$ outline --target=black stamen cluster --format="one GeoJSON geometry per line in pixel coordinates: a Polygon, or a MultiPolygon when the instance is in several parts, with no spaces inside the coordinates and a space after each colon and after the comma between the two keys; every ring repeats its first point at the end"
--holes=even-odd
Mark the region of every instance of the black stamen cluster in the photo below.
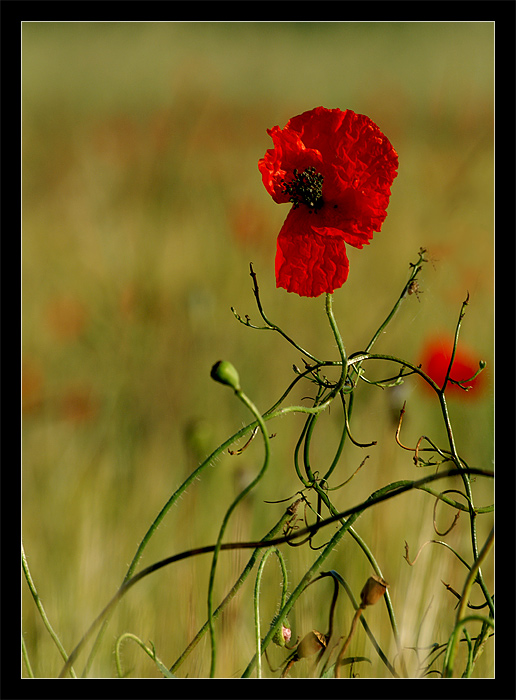
{"type": "Polygon", "coordinates": [[[297,169],[293,170],[294,179],[291,182],[283,181],[284,191],[290,197],[289,201],[293,204],[293,209],[297,208],[300,204],[304,204],[309,208],[310,212],[319,210],[324,204],[322,196],[323,175],[317,172],[314,166],[310,166],[300,173],[297,169]]]}

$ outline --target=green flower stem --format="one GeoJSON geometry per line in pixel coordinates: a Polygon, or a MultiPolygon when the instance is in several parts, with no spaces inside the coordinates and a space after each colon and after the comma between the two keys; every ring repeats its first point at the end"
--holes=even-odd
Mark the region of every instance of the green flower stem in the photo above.
{"type": "MultiPolygon", "coordinates": [[[[437,393],[446,430],[450,449],[450,457],[460,471],[460,473],[464,486],[469,506],[470,518],[470,529],[473,555],[475,559],[478,557],[478,550],[476,532],[476,515],[468,472],[463,461],[458,454],[453,433],[446,400],[443,388],[438,386],[429,376],[418,367],[406,361],[393,356],[381,354],[367,354],[361,358],[362,360],[379,359],[388,360],[408,367],[430,385],[433,390],[437,393]]],[[[486,600],[491,610],[491,613],[494,617],[494,605],[486,585],[483,578],[481,570],[478,570],[478,580],[486,600]]],[[[459,317],[455,338],[455,344],[458,339],[458,332],[464,313],[464,308],[468,300],[463,303],[459,317]]]]}
{"type": "Polygon", "coordinates": [[[267,324],[266,326],[257,326],[251,323],[247,316],[245,321],[240,315],[238,315],[233,307],[231,309],[235,317],[239,322],[248,327],[257,330],[266,330],[275,331],[280,334],[283,338],[304,355],[318,364],[320,364],[320,360],[304,349],[284,332],[280,327],[268,321],[262,312],[261,305],[259,304],[260,311],[267,324]]]}
{"type": "MultiPolygon", "coordinates": [[[[407,282],[404,287],[398,299],[390,312],[373,336],[366,347],[366,353],[370,353],[373,346],[397,312],[402,302],[406,298],[412,283],[416,278],[422,267],[423,263],[427,262],[424,257],[425,250],[420,248],[419,255],[419,259],[415,264],[411,264],[412,271],[407,282]]],[[[350,403],[348,409],[348,420],[352,417],[354,393],[350,397],[350,403]]],[[[354,369],[358,377],[361,373],[361,363],[360,361],[354,369]]]]}
{"type": "MultiPolygon", "coordinates": [[[[236,441],[250,432],[259,425],[259,421],[255,420],[235,433],[214,450],[189,476],[172,495],[163,507],[151,525],[141,542],[125,576],[124,581],[128,580],[132,577],[137,566],[149,541],[170,509],[194,481],[198,480],[202,472],[211,464],[229,447],[236,441]]],[[[267,421],[293,413],[318,413],[323,411],[330,405],[332,397],[317,406],[309,407],[298,405],[290,406],[280,409],[278,408],[297,383],[297,382],[312,373],[314,366],[304,371],[295,378],[277,402],[263,414],[263,420],[267,421]]],[[[363,353],[358,353],[348,361],[350,365],[357,363],[365,357],[363,353]]],[[[320,362],[317,367],[328,366],[341,366],[341,362],[320,362]]]]}
{"type": "MultiPolygon", "coordinates": [[[[328,480],[329,476],[332,474],[338,463],[340,459],[348,434],[347,426],[348,424],[346,411],[345,398],[342,392],[340,392],[341,400],[343,405],[344,417],[344,425],[342,429],[340,440],[334,457],[331,464],[326,472],[323,477],[322,481],[323,483],[328,480]]],[[[353,395],[354,394],[350,394],[350,402],[353,395]]]]}
{"type": "Polygon", "coordinates": [[[441,391],[444,394],[445,389],[449,380],[455,357],[456,351],[458,344],[459,334],[462,321],[465,315],[465,309],[469,302],[469,292],[466,299],[463,303],[460,312],[458,321],[456,326],[453,345],[452,352],[447,370],[444,381],[442,386],[441,391]]]}
{"type": "MultiPolygon", "coordinates": [[[[350,430],[348,412],[346,408],[345,396],[341,390],[341,398],[343,407],[344,419],[344,428],[345,432],[351,441],[355,446],[364,448],[373,446],[377,444],[377,442],[373,441],[369,443],[359,443],[351,434],[350,430]]],[[[354,394],[350,394],[350,407],[351,405],[351,400],[354,394]]]]}
{"type": "Polygon", "coordinates": [[[270,457],[270,443],[268,433],[263,419],[260,413],[254,404],[240,388],[236,388],[234,393],[250,411],[255,417],[261,430],[264,443],[264,459],[262,467],[260,471],[253,481],[245,488],[240,493],[228,509],[225,515],[220,529],[218,538],[212,561],[212,565],[210,573],[208,591],[208,618],[211,643],[211,654],[210,677],[213,678],[215,673],[216,653],[216,648],[213,613],[213,589],[217,562],[223,537],[231,514],[243,498],[253,489],[263,476],[267,468],[270,457]]]}
{"type": "MultiPolygon", "coordinates": [[[[58,636],[54,630],[49,620],[32,578],[29,568],[23,545],[22,546],[22,565],[24,576],[28,586],[44,625],[51,637],[64,661],[67,662],[69,658],[58,636]]],[[[71,664],[69,670],[72,678],[77,678],[76,674],[71,664]]],[[[27,655],[26,660],[28,669],[30,674],[31,670],[27,655]]]]}
{"type": "Polygon", "coordinates": [[[325,303],[325,307],[332,331],[335,338],[341,359],[342,366],[340,379],[330,394],[330,398],[333,399],[343,387],[348,373],[348,359],[341,335],[336,322],[333,311],[333,294],[326,294],[325,303]]]}
{"type": "Polygon", "coordinates": [[[465,627],[463,629],[468,648],[467,664],[466,669],[462,677],[467,678],[471,677],[472,672],[474,663],[473,658],[473,646],[471,638],[467,631],[465,627]]]}
{"type": "MultiPolygon", "coordinates": [[[[409,676],[408,675],[402,654],[402,650],[398,627],[392,603],[388,589],[386,589],[384,596],[385,602],[395,641],[398,651],[400,661],[403,667],[405,677],[409,676]]],[[[381,570],[374,556],[366,543],[354,529],[355,528],[350,528],[350,534],[355,540],[366,556],[376,574],[381,578],[384,578],[381,570]]]]}
{"type": "MultiPolygon", "coordinates": [[[[245,581],[254,566],[260,552],[260,548],[256,548],[239,577],[217,609],[213,612],[212,619],[215,621],[224,609],[235,596],[245,581]]],[[[170,670],[173,674],[185,660],[200,640],[209,629],[209,621],[206,622],[173,665],[171,666],[170,670]]],[[[264,544],[275,535],[292,516],[290,508],[287,509],[281,518],[267,534],[263,539],[264,544]]]]}
{"type": "MultiPolygon", "coordinates": [[[[266,541],[261,540],[248,542],[225,543],[220,546],[220,550],[253,549],[282,544],[315,532],[328,525],[349,516],[357,516],[365,510],[379,503],[407,492],[413,489],[419,489],[423,484],[458,475],[459,469],[451,469],[444,472],[432,474],[415,481],[402,481],[393,483],[376,492],[361,504],[304,528],[291,534],[272,538],[266,541]]],[[[114,608],[125,594],[137,583],[149,575],[167,566],[190,557],[215,552],[216,545],[210,545],[184,551],[161,560],[143,569],[122,585],[113,597],[93,622],[69,656],[58,677],[64,677],[76,659],[79,653],[97,628],[112,612],[114,608]]],[[[479,475],[492,478],[494,473],[484,470],[472,468],[468,471],[473,475],[479,475]]],[[[349,527],[352,523],[348,520],[345,524],[349,527]]],[[[281,616],[287,614],[280,611],[281,616]]]]}
{"type": "Polygon", "coordinates": [[[161,673],[167,678],[174,678],[174,677],[160,659],[157,657],[154,645],[150,648],[146,646],[144,642],[138,637],[131,633],[124,633],[116,640],[115,647],[115,661],[119,679],[124,677],[121,662],[120,653],[121,643],[127,639],[135,642],[154,662],[161,673]]]}
{"type": "MultiPolygon", "coordinates": [[[[459,456],[456,447],[446,401],[445,396],[445,389],[450,377],[450,375],[457,348],[462,321],[465,315],[465,309],[469,302],[469,292],[461,307],[455,331],[452,353],[444,382],[438,393],[439,399],[454,463],[462,470],[461,475],[469,506],[470,514],[470,528],[473,556],[476,561],[479,557],[476,530],[476,514],[473,501],[473,496],[469,477],[459,456]]],[[[494,618],[494,605],[484,580],[480,567],[477,573],[477,579],[491,610],[491,614],[494,618]]]]}
{"type": "MultiPolygon", "coordinates": [[[[361,616],[360,619],[362,625],[378,655],[394,677],[399,678],[399,675],[382,650],[363,616],[361,616]]],[[[343,577],[336,571],[331,571],[332,575],[336,578],[345,590],[350,599],[355,612],[359,609],[360,605],[356,600],[350,587],[343,577]]]]}
{"type": "Polygon", "coordinates": [[[34,672],[33,672],[25,642],[25,640],[22,633],[21,644],[22,642],[22,657],[26,667],[28,676],[29,678],[34,679],[34,672]]]}
{"type": "Polygon", "coordinates": [[[294,347],[307,357],[319,364],[321,362],[314,356],[305,350],[300,346],[291,338],[278,326],[270,321],[265,314],[261,301],[259,292],[259,288],[256,275],[251,262],[250,267],[250,275],[253,280],[253,291],[260,314],[267,325],[264,327],[255,326],[251,324],[248,316],[245,321],[237,314],[234,308],[231,309],[237,320],[245,325],[258,330],[271,330],[277,332],[294,347]]]}
{"type": "Polygon", "coordinates": [[[254,594],[255,635],[257,662],[257,677],[262,678],[261,663],[261,639],[259,603],[261,581],[264,567],[269,556],[273,553],[277,555],[281,567],[283,586],[282,598],[280,607],[284,606],[287,589],[287,571],[284,559],[280,551],[276,547],[271,547],[263,556],[258,568],[255,585],[254,594]]]}
{"type": "MultiPolygon", "coordinates": [[[[309,459],[307,451],[307,447],[318,415],[317,413],[310,413],[306,420],[294,451],[294,464],[298,477],[305,488],[309,488],[313,482],[314,478],[309,465],[309,459]],[[303,476],[299,464],[299,454],[302,445],[304,445],[303,455],[306,477],[306,480],[303,476]]],[[[318,406],[324,389],[320,385],[314,403],[314,407],[318,406]]]]}
{"type": "MultiPolygon", "coordinates": [[[[350,526],[349,531],[350,534],[362,550],[370,563],[376,574],[383,579],[383,574],[380,567],[370,549],[354,528],[350,526]]],[[[401,657],[401,645],[398,628],[392,603],[388,590],[387,590],[384,596],[389,617],[395,640],[401,657]]],[[[337,511],[329,499],[324,489],[323,489],[316,483],[315,489],[329,510],[333,517],[336,517],[337,511]]],[[[398,487],[401,482],[397,482],[379,490],[371,495],[370,499],[383,495],[393,489],[398,487]]]]}
{"type": "MultiPolygon", "coordinates": [[[[257,419],[235,433],[223,443],[202,462],[172,495],[163,507],[151,525],[141,542],[125,576],[122,586],[130,581],[134,580],[134,572],[152,536],[169,511],[187,489],[214,460],[236,441],[250,432],[260,424],[257,419]]],[[[293,413],[318,413],[324,411],[331,402],[331,399],[319,405],[312,407],[296,405],[278,409],[282,402],[300,379],[310,374],[314,369],[310,368],[298,375],[280,398],[263,416],[263,420],[267,421],[293,413]]],[[[90,654],[86,668],[91,662],[100,642],[100,638],[110,618],[106,617],[90,654]]],[[[335,365],[341,366],[339,362],[321,363],[320,366],[335,365]]],[[[352,361],[357,362],[364,358],[359,353],[352,361]]],[[[82,647],[84,639],[77,645],[82,647]]]]}
{"type": "MultiPolygon", "coordinates": [[[[328,557],[345,534],[352,523],[358,517],[357,513],[348,519],[335,534],[311,567],[307,571],[278,614],[277,620],[271,626],[261,645],[261,651],[265,650],[280,627],[283,619],[287,616],[301,594],[325,560],[328,557]]],[[[248,678],[253,670],[257,662],[256,654],[248,665],[241,678],[248,678]]]]}
{"type": "Polygon", "coordinates": [[[480,616],[465,616],[464,614],[467,607],[472,586],[476,580],[481,564],[494,544],[494,527],[490,533],[481,551],[475,561],[469,572],[465,582],[456,616],[456,623],[450,639],[445,657],[443,672],[443,677],[450,678],[453,676],[453,670],[459,634],[462,627],[465,622],[471,619],[481,619],[482,623],[487,622],[494,627],[494,620],[480,616]]]}
{"type": "Polygon", "coordinates": [[[307,428],[304,440],[303,460],[305,471],[309,484],[311,485],[315,483],[315,477],[312,471],[311,466],[309,450],[311,438],[315,427],[318,416],[318,413],[310,416],[309,415],[307,428]]]}
{"type": "MultiPolygon", "coordinates": [[[[470,512],[469,506],[463,504],[439,492],[427,486],[422,486],[420,489],[434,496],[438,499],[456,509],[461,511],[470,512]]],[[[477,514],[483,514],[495,511],[494,510],[494,504],[487,506],[474,508],[474,512],[477,514]]]]}
{"type": "Polygon", "coordinates": [[[412,271],[407,282],[394,306],[386,318],[375,333],[366,348],[366,352],[369,352],[378,338],[384,331],[386,327],[395,316],[402,302],[406,297],[409,291],[410,286],[415,279],[422,268],[422,263],[427,262],[424,258],[424,253],[427,251],[420,249],[418,262],[411,265],[412,271]]]}
{"type": "MultiPolygon", "coordinates": [[[[275,633],[279,628],[280,620],[288,615],[293,606],[305,588],[344,535],[351,529],[354,522],[367,507],[392,497],[393,493],[402,493],[415,487],[413,482],[395,482],[374,492],[361,507],[352,510],[352,512],[338,513],[323,521],[316,522],[315,524],[297,532],[296,537],[304,536],[308,532],[313,532],[320,528],[322,523],[328,524],[340,520],[349,515],[335,535],[331,539],[314,563],[303,577],[280,612],[276,623],[272,625],[268,633],[262,642],[262,651],[267,647],[275,633]]],[[[255,655],[244,672],[243,677],[249,677],[257,660],[255,655]]],[[[270,543],[280,544],[277,540],[270,543]]],[[[433,480],[430,476],[425,479],[433,480]]]]}
{"type": "MultiPolygon", "coordinates": [[[[325,307],[332,331],[336,341],[342,364],[340,379],[335,388],[330,394],[331,398],[340,393],[344,403],[343,388],[348,372],[348,360],[344,344],[333,313],[333,298],[332,294],[327,294],[325,307]]],[[[313,481],[313,476],[310,468],[309,455],[309,446],[310,440],[317,416],[313,414],[310,418],[310,425],[306,433],[305,442],[304,458],[307,477],[313,481]]],[[[361,547],[378,575],[382,575],[379,567],[368,547],[349,524],[350,533],[361,547]]],[[[394,315],[411,282],[415,277],[420,268],[416,266],[409,281],[393,310],[379,330],[377,336],[370,342],[369,348],[394,315]]],[[[400,646],[397,624],[389,595],[387,593],[386,602],[396,642],[400,646]]],[[[335,515],[335,509],[326,493],[319,484],[315,484],[315,488],[319,496],[325,503],[330,512],[335,515]]],[[[348,419],[344,402],[346,428],[348,428],[348,419]]],[[[420,254],[420,261],[423,255],[420,254]]]]}

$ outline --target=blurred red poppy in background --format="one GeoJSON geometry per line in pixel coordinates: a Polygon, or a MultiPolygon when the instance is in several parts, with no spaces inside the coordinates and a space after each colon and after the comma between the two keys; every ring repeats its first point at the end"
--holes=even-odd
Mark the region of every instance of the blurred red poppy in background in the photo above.
{"type": "MultiPolygon", "coordinates": [[[[473,351],[465,347],[459,342],[450,374],[450,379],[445,390],[446,396],[458,396],[470,398],[478,398],[485,386],[485,369],[475,379],[471,379],[479,369],[479,357],[474,355],[473,351]],[[467,392],[454,382],[461,382],[463,386],[468,388],[467,392]]],[[[430,376],[439,387],[443,385],[450,362],[453,348],[453,337],[437,336],[426,341],[423,348],[419,362],[423,371],[430,376]]],[[[422,383],[429,388],[427,382],[422,383]]]]}
{"type": "Polygon", "coordinates": [[[375,231],[380,231],[387,214],[391,185],[397,174],[398,156],[390,142],[370,118],[350,111],[318,107],[290,119],[283,130],[276,126],[268,130],[274,144],[258,162],[263,184],[276,203],[289,203],[293,205],[278,236],[275,268],[277,285],[302,296],[316,297],[323,293],[331,293],[346,281],[349,269],[345,243],[360,248],[369,243],[375,231]]]}

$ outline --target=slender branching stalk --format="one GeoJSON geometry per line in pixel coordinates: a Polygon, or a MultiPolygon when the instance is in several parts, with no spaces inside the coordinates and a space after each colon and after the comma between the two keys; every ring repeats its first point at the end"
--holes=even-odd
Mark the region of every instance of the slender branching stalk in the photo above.
{"type": "MultiPolygon", "coordinates": [[[[473,500],[471,476],[493,477],[492,471],[470,467],[458,452],[445,394],[446,387],[454,381],[451,373],[469,295],[462,305],[456,325],[452,353],[444,381],[440,387],[421,367],[409,361],[388,354],[372,352],[373,345],[391,322],[414,287],[414,283],[426,260],[424,249],[420,249],[418,259],[411,267],[410,275],[392,309],[373,335],[365,350],[348,354],[333,312],[333,294],[325,295],[325,312],[338,352],[337,359],[322,361],[306,350],[267,317],[262,305],[256,274],[251,264],[250,270],[257,307],[264,324],[259,326],[233,312],[238,321],[251,328],[275,331],[304,356],[304,370],[294,366],[294,377],[278,400],[263,414],[242,390],[236,370],[228,362],[219,362],[212,368],[212,378],[232,388],[236,397],[251,413],[253,421],[236,432],[212,452],[169,497],[142,539],[117,592],[94,621],[70,655],[59,649],[65,661],[60,677],[71,674],[78,655],[98,630],[85,670],[89,668],[103,632],[117,604],[134,585],[153,573],[184,559],[204,554],[212,554],[208,586],[206,622],[169,669],[156,655],[156,651],[128,632],[120,636],[115,645],[116,666],[121,677],[120,646],[123,640],[132,639],[152,658],[165,677],[172,676],[207,632],[210,639],[210,677],[215,677],[217,658],[216,622],[223,610],[239,591],[256,563],[261,549],[266,549],[257,570],[254,591],[254,638],[256,651],[241,676],[246,679],[255,671],[260,679],[263,674],[261,659],[271,641],[280,639],[283,624],[301,596],[316,581],[327,576],[333,576],[334,591],[329,610],[328,633],[324,634],[314,631],[305,637],[319,640],[316,664],[325,658],[319,677],[339,676],[342,665],[351,660],[344,657],[360,620],[376,652],[392,677],[408,676],[393,604],[386,587],[382,590],[397,651],[400,673],[378,644],[363,615],[364,609],[371,601],[362,590],[362,603],[355,602],[350,586],[337,571],[321,572],[324,563],[346,534],[353,539],[373,570],[375,581],[383,581],[381,564],[357,528],[357,519],[368,509],[417,489],[457,510],[451,529],[462,511],[469,516],[472,563],[444,541],[430,541],[448,548],[468,570],[462,594],[446,586],[460,600],[455,625],[446,646],[433,645],[422,667],[427,675],[434,673],[432,666],[439,655],[444,654],[443,677],[453,676],[459,636],[463,630],[468,655],[463,676],[469,677],[493,625],[494,609],[493,600],[483,579],[481,566],[492,544],[492,533],[479,553],[477,544],[476,517],[493,511],[493,506],[476,507],[473,500]],[[447,437],[446,448],[423,434],[415,446],[405,445],[400,436],[404,405],[395,438],[400,448],[412,452],[415,466],[435,466],[436,471],[419,479],[407,479],[386,484],[360,503],[343,511],[337,509],[331,499],[332,492],[350,481],[366,460],[340,486],[330,484],[347,440],[359,448],[374,447],[375,441],[359,442],[352,431],[351,421],[357,390],[361,382],[380,387],[399,385],[407,375],[416,376],[428,384],[437,397],[447,437]],[[237,495],[224,514],[215,544],[183,551],[136,571],[149,542],[163,520],[182,495],[220,455],[241,438],[250,434],[249,442],[259,430],[263,441],[263,461],[253,480],[237,495]],[[294,469],[300,489],[295,495],[302,496],[289,506],[269,532],[260,539],[243,542],[223,542],[228,524],[235,510],[263,478],[271,460],[271,445],[266,423],[291,414],[305,414],[305,420],[294,450],[294,469]],[[329,464],[324,468],[314,464],[311,446],[320,424],[319,418],[336,399],[340,400],[343,420],[339,440],[329,464]],[[283,584],[280,604],[266,634],[262,636],[260,614],[260,595],[264,566],[272,553],[280,562],[283,584]],[[214,584],[221,552],[237,549],[253,549],[251,556],[225,598],[215,607],[214,584]],[[335,632],[335,612],[339,588],[345,588],[355,610],[353,621],[334,665],[327,669],[332,650],[328,645],[335,632]],[[278,547],[283,544],[306,545],[317,552],[314,561],[287,592],[287,562],[278,547]],[[316,389],[311,405],[284,405],[293,389],[303,380],[309,381],[316,389]],[[365,375],[369,364],[378,360],[390,362],[399,369],[379,381],[372,381],[365,375]],[[430,484],[452,476],[461,476],[464,492],[454,489],[434,490],[430,484]],[[325,545],[314,547],[313,540],[315,533],[335,522],[339,527],[325,545]],[[479,585],[485,600],[482,606],[469,606],[469,594],[474,583],[479,585]],[[305,528],[295,524],[297,506],[303,501],[305,505],[305,528]],[[480,635],[470,635],[465,625],[473,620],[482,624],[480,635]],[[339,369],[338,379],[331,381],[322,374],[327,366],[339,369]],[[488,616],[466,614],[466,607],[488,608],[488,616]],[[311,511],[316,521],[308,525],[306,514],[311,511]],[[460,494],[466,503],[450,497],[449,493],[460,494]],[[313,492],[317,502],[311,505],[308,492],[313,492]],[[451,465],[449,469],[437,471],[444,463],[451,465]]],[[[306,652],[302,642],[284,663],[283,677],[294,662],[306,652]]],[[[405,560],[413,566],[427,541],[411,562],[406,546],[405,560]]],[[[23,650],[29,676],[32,672],[27,652],[23,650]]],[[[241,454],[247,445],[231,454],[241,454]]],[[[26,580],[32,586],[27,566],[26,580]]]]}
{"type": "MultiPolygon", "coordinates": [[[[55,644],[62,658],[67,662],[69,658],[62,643],[52,626],[47,615],[31,575],[23,545],[22,543],[22,567],[25,579],[44,625],[55,644]]],[[[24,641],[22,636],[22,649],[26,665],[30,675],[32,675],[32,670],[24,641]]],[[[70,663],[69,671],[72,678],[77,678],[76,674],[70,663]]]]}

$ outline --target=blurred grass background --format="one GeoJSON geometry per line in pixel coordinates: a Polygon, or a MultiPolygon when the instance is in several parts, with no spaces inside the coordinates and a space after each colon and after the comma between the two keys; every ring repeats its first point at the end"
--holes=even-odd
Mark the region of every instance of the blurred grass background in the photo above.
{"type": "MultiPolygon", "coordinates": [[[[253,261],[267,315],[317,357],[337,358],[324,312],[324,299],[302,299],[274,287],[275,240],[288,208],[275,205],[262,186],[256,162],[272,144],[265,130],[317,105],[370,115],[398,150],[400,165],[383,231],[362,252],[349,248],[350,277],[333,302],[348,353],[363,349],[396,300],[422,245],[433,260],[420,275],[421,298],[409,297],[375,349],[416,361],[425,339],[436,331],[453,334],[462,300],[471,293],[460,339],[488,363],[486,389],[477,400],[450,401],[459,451],[472,467],[493,468],[493,23],[223,23],[24,23],[23,28],[23,539],[32,574],[51,620],[69,652],[118,587],[145,531],[171,494],[199,462],[250,418],[232,395],[209,379],[211,364],[224,357],[237,365],[244,389],[262,411],[274,403],[292,378],[291,365],[302,360],[277,334],[249,330],[235,321],[229,307],[258,321],[248,266],[253,261]]],[[[466,571],[447,549],[427,546],[413,569],[403,559],[405,538],[413,555],[425,540],[433,538],[431,496],[416,492],[369,511],[356,523],[388,580],[404,644],[412,646],[428,605],[419,643],[447,642],[456,603],[440,579],[461,591],[466,571]]],[[[158,656],[170,665],[205,620],[209,556],[172,566],[137,585],[120,605],[92,667],[90,675],[114,676],[112,649],[114,637],[127,630],[155,643],[158,656]]],[[[224,513],[242,483],[261,468],[262,449],[258,439],[241,457],[224,457],[195,484],[166,519],[146,551],[142,566],[190,547],[214,542],[224,513]]],[[[334,481],[343,482],[369,453],[367,464],[344,490],[334,492],[336,506],[350,507],[392,480],[417,477],[410,454],[396,447],[388,392],[363,386],[357,396],[352,426],[357,441],[379,441],[367,451],[347,445],[334,481]]],[[[277,435],[269,471],[256,493],[233,517],[226,539],[260,537],[272,526],[286,506],[262,503],[288,497],[298,489],[291,457],[303,421],[296,415],[269,426],[277,435]]],[[[253,654],[252,581],[217,626],[220,643],[218,675],[240,675],[253,654]]],[[[436,403],[409,380],[402,440],[413,445],[423,432],[446,448],[445,436],[436,403]]],[[[24,587],[23,632],[36,676],[55,676],[63,665],[24,587]]],[[[314,628],[325,631],[332,588],[328,582],[310,587],[291,618],[294,638],[314,628]]],[[[336,568],[358,595],[371,569],[354,543],[346,539],[325,568],[336,568]]],[[[312,464],[328,465],[338,441],[341,417],[337,407],[320,419],[313,443],[312,464]]],[[[123,657],[132,678],[159,676],[150,661],[128,643],[123,657]]],[[[216,589],[221,596],[248,557],[240,553],[222,557],[216,589]]],[[[263,626],[279,601],[279,570],[270,564],[263,596],[263,626]]],[[[367,616],[382,645],[394,652],[384,605],[377,605],[367,616]]],[[[301,548],[285,550],[293,586],[316,555],[301,548]]],[[[194,678],[209,670],[208,644],[203,642],[179,672],[194,678]]],[[[469,559],[469,522],[464,514],[446,540],[469,559]]],[[[359,631],[351,652],[368,655],[374,662],[359,669],[365,677],[386,673],[359,631]]],[[[478,678],[493,675],[493,645],[490,641],[474,672],[478,678]]],[[[474,484],[477,506],[492,503],[492,485],[481,479],[474,484]]],[[[340,634],[347,634],[353,611],[342,596],[338,606],[340,634]]],[[[480,544],[493,524],[491,515],[478,518],[480,544]]],[[[452,521],[453,511],[441,508],[437,518],[442,530],[452,521]]],[[[310,664],[301,662],[291,675],[307,675],[310,664]]],[[[491,560],[484,571],[492,591],[491,560]]],[[[294,401],[310,391],[305,385],[294,401]]]]}

